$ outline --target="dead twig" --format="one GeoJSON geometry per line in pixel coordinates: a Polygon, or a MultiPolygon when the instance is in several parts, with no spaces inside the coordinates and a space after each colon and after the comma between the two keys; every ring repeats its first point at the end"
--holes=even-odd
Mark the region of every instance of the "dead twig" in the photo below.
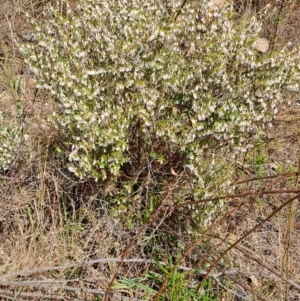
{"type": "Polygon", "coordinates": [[[176,209],[186,206],[191,205],[196,205],[201,203],[205,203],[213,201],[224,200],[228,199],[239,198],[249,196],[253,196],[269,194],[274,194],[293,193],[300,193],[300,190],[296,189],[283,189],[281,190],[275,190],[255,191],[251,191],[244,193],[229,195],[225,196],[221,196],[210,198],[193,201],[186,202],[179,204],[174,207],[176,209]]]}

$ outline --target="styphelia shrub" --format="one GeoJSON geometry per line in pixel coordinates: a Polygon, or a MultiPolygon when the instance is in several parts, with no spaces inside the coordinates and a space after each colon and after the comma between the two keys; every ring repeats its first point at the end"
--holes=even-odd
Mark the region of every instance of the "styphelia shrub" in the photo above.
{"type": "Polygon", "coordinates": [[[7,171],[10,167],[12,162],[20,149],[23,125],[16,119],[11,119],[8,123],[8,118],[5,118],[4,112],[0,110],[0,172],[7,171]]]}
{"type": "Polygon", "coordinates": [[[183,0],[117,0],[113,1],[85,0],[72,9],[65,4],[65,9],[61,11],[61,5],[49,6],[39,24],[35,26],[38,43],[27,43],[20,47],[26,58],[27,63],[39,84],[39,88],[48,90],[59,106],[53,117],[55,124],[64,131],[69,152],[69,169],[81,178],[115,179],[128,168],[136,175],[158,164],[162,169],[156,168],[161,172],[166,164],[180,166],[193,179],[194,187],[208,195],[218,185],[226,185],[230,168],[230,159],[252,147],[254,142],[263,132],[266,125],[271,121],[289,90],[298,91],[299,71],[296,52],[285,48],[280,51],[261,53],[254,46],[261,33],[261,20],[265,14],[238,19],[229,2],[221,8],[209,1],[188,0],[182,7],[183,0]],[[221,180],[216,180],[215,174],[221,175],[221,180]]]}

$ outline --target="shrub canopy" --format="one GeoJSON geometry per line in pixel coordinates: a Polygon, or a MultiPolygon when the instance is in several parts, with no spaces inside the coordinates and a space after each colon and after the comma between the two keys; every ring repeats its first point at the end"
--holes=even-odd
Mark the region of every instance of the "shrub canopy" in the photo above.
{"type": "Polygon", "coordinates": [[[261,19],[266,13],[238,20],[230,3],[221,8],[208,1],[189,0],[182,8],[182,1],[172,0],[119,0],[113,1],[85,0],[72,9],[68,7],[61,13],[60,6],[48,8],[43,19],[36,28],[38,43],[22,45],[21,49],[41,88],[48,90],[57,101],[58,109],[54,116],[57,126],[64,130],[69,151],[69,169],[81,178],[92,177],[96,179],[116,178],[126,166],[137,173],[155,161],[163,166],[173,158],[173,163],[179,165],[204,185],[205,175],[211,177],[214,173],[223,171],[226,183],[227,169],[223,169],[228,159],[250,148],[276,113],[288,90],[298,90],[299,71],[296,53],[285,48],[278,52],[259,53],[253,46],[261,34],[261,19]]]}

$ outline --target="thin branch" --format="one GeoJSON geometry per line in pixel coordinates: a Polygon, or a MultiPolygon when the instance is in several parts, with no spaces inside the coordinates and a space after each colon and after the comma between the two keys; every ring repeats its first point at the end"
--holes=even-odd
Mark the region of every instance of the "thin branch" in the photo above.
{"type": "MultiPolygon", "coordinates": [[[[51,295],[47,295],[44,293],[38,293],[18,292],[18,293],[11,291],[0,290],[0,293],[3,294],[13,295],[14,296],[13,298],[9,297],[5,297],[14,300],[16,300],[16,295],[18,296],[34,298],[47,298],[53,300],[62,300],[64,301],[66,299],[65,297],[52,294],[51,295]]],[[[73,301],[84,301],[86,300],[76,298],[72,298],[73,301]]],[[[23,299],[19,299],[18,297],[18,301],[23,299]]],[[[0,295],[1,297],[4,295],[0,295]]]]}
{"type": "MultiPolygon", "coordinates": [[[[18,277],[30,276],[37,273],[49,271],[56,271],[71,268],[77,267],[81,267],[85,265],[92,265],[100,263],[121,262],[121,258],[102,258],[104,259],[99,259],[70,264],[62,266],[58,266],[44,267],[33,269],[14,272],[4,275],[0,277],[0,286],[3,283],[7,283],[7,279],[18,277]]],[[[164,262],[151,259],[135,258],[130,259],[126,259],[122,261],[125,263],[136,263],[155,264],[159,263],[159,264],[164,266],[168,266],[169,264],[164,262]]],[[[60,280],[48,279],[49,280],[37,281],[33,282],[44,283],[73,282],[79,281],[83,279],[60,280]]],[[[177,268],[184,271],[194,271],[199,274],[204,274],[207,272],[204,270],[199,270],[179,265],[177,268]]],[[[244,272],[236,270],[231,270],[226,273],[233,274],[254,274],[257,272],[244,272]]],[[[211,274],[212,277],[221,277],[222,273],[211,274]]],[[[29,283],[28,281],[25,283],[29,283]]]]}
{"type": "Polygon", "coordinates": [[[182,3],[180,8],[176,15],[175,20],[176,22],[181,13],[183,8],[187,2],[187,0],[184,0],[182,3]]]}
{"type": "Polygon", "coordinates": [[[85,288],[79,287],[75,287],[62,285],[50,283],[44,283],[36,281],[6,281],[0,283],[0,286],[8,286],[27,287],[42,288],[46,289],[57,290],[64,290],[71,291],[79,293],[88,293],[104,295],[104,290],[96,289],[85,288]]]}
{"type": "Polygon", "coordinates": [[[13,178],[1,175],[0,176],[0,180],[12,180],[13,178]]]}
{"type": "Polygon", "coordinates": [[[235,185],[256,181],[262,180],[269,179],[277,178],[282,179],[286,177],[294,176],[298,176],[298,172],[289,172],[291,173],[287,173],[278,175],[269,176],[259,177],[255,177],[250,179],[239,181],[233,184],[235,185]]]}
{"type": "MultiPolygon", "coordinates": [[[[11,300],[15,301],[17,299],[14,297],[10,297],[6,295],[0,294],[0,298],[6,298],[2,300],[8,299],[6,300],[11,300]]],[[[18,298],[17,300],[20,301],[29,301],[27,300],[26,300],[18,298]]],[[[5,293],[7,293],[6,291],[5,293]]]]}
{"type": "Polygon", "coordinates": [[[220,196],[211,198],[204,199],[193,201],[186,202],[176,205],[175,208],[176,209],[186,206],[191,205],[196,205],[201,203],[205,203],[213,201],[224,200],[228,199],[239,198],[247,196],[253,196],[269,194],[274,194],[293,193],[300,193],[300,190],[296,189],[284,189],[282,190],[255,191],[245,192],[247,193],[236,194],[224,196],[220,196]]]}

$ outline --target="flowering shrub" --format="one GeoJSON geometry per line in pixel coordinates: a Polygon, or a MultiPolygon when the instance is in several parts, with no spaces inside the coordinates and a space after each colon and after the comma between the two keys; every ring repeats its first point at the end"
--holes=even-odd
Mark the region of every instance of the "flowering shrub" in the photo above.
{"type": "Polygon", "coordinates": [[[19,123],[14,122],[10,122],[10,124],[5,123],[3,113],[0,109],[0,171],[4,171],[8,170],[21,141],[22,128],[19,123]]]}
{"type": "Polygon", "coordinates": [[[260,35],[261,27],[260,16],[237,20],[230,4],[219,7],[208,1],[188,0],[182,8],[182,0],[131,0],[106,1],[98,0],[83,0],[74,9],[68,8],[62,13],[59,6],[55,7],[49,6],[41,23],[36,26],[37,44],[29,43],[20,47],[41,88],[50,91],[59,106],[53,120],[66,134],[66,143],[69,147],[69,169],[81,178],[92,177],[97,179],[116,178],[122,173],[138,174],[156,163],[160,172],[169,164],[183,169],[194,178],[198,189],[206,194],[217,185],[225,185],[230,170],[228,160],[252,147],[252,143],[263,131],[266,124],[271,121],[288,89],[298,90],[299,72],[295,54],[283,49],[279,52],[262,54],[253,47],[260,35]],[[216,185],[215,174],[221,174],[221,180],[216,185]]]}

